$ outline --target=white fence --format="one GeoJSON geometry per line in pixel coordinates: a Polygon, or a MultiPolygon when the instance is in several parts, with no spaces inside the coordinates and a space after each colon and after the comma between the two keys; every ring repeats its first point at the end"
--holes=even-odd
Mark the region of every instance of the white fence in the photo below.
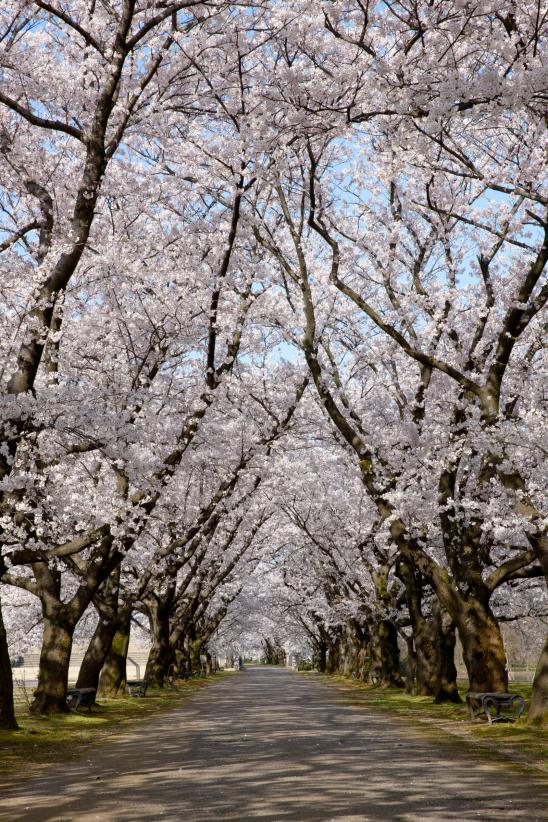
{"type": "MultiPolygon", "coordinates": [[[[31,690],[35,687],[38,675],[40,652],[32,651],[23,655],[23,665],[13,668],[14,685],[22,689],[31,690]]],[[[130,647],[127,658],[127,675],[129,679],[138,679],[143,678],[148,658],[149,648],[134,648],[130,647]]],[[[69,684],[73,684],[77,678],[85,650],[76,648],[71,655],[69,670],[69,684]]]]}

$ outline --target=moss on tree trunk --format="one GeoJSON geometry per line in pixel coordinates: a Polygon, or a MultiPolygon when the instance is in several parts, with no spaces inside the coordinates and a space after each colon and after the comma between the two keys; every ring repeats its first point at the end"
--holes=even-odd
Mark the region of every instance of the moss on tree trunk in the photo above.
{"type": "Polygon", "coordinates": [[[400,670],[399,652],[396,629],[390,620],[379,618],[372,626],[370,646],[370,654],[371,664],[369,673],[372,680],[381,687],[405,687],[400,670]]]}
{"type": "Polygon", "coordinates": [[[151,687],[163,688],[166,680],[173,666],[173,659],[168,641],[159,643],[155,642],[150,651],[146,668],[145,678],[151,687]]]}
{"type": "Polygon", "coordinates": [[[102,670],[99,682],[99,690],[102,695],[114,697],[121,695],[125,692],[127,680],[126,668],[130,634],[130,620],[128,616],[116,632],[102,670]]]}

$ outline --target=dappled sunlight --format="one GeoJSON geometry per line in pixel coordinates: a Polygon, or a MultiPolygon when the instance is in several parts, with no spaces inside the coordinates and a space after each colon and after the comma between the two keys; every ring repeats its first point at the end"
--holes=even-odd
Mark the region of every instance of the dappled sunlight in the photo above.
{"type": "Polygon", "coordinates": [[[90,822],[94,820],[194,820],[333,820],[351,822],[373,820],[483,820],[523,819],[532,822],[544,819],[543,781],[471,752],[459,741],[448,742],[426,734],[355,699],[355,695],[282,669],[256,668],[222,681],[193,696],[184,706],[87,750],[85,757],[71,764],[46,768],[40,776],[9,790],[0,819],[12,822],[90,822]]]}

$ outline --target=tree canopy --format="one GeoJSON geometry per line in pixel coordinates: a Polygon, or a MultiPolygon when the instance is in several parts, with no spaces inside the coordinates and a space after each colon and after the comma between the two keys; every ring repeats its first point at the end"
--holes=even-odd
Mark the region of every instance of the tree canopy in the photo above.
{"type": "MultiPolygon", "coordinates": [[[[408,688],[441,699],[457,699],[454,647],[457,632],[472,690],[506,691],[508,674],[501,620],[546,616],[547,538],[543,501],[546,457],[543,378],[548,218],[546,115],[548,14],[536,0],[409,0],[283,0],[4,0],[0,13],[0,428],[1,557],[0,724],[13,725],[9,652],[37,632],[43,650],[32,711],[63,712],[73,636],[90,640],[78,682],[96,686],[110,648],[135,620],[149,631],[152,644],[147,677],[161,687],[169,672],[185,671],[216,635],[255,634],[274,644],[292,636],[310,644],[318,666],[371,678],[379,684],[402,684],[399,649],[407,648],[408,688]]],[[[543,646],[529,718],[544,721],[548,689],[548,647],[543,646]]]]}

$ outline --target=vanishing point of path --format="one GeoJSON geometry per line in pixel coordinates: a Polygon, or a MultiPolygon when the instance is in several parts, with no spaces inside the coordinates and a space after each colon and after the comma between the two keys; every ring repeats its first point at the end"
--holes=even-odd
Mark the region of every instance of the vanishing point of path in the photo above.
{"type": "Polygon", "coordinates": [[[532,776],[472,752],[458,742],[444,740],[371,708],[342,689],[283,669],[255,668],[208,686],[173,711],[89,749],[81,759],[50,767],[1,796],[0,817],[1,822],[144,822],[159,820],[167,822],[244,822],[249,819],[276,822],[364,822],[382,820],[409,822],[448,820],[499,822],[503,820],[548,821],[548,786],[541,774],[532,776]]]}

